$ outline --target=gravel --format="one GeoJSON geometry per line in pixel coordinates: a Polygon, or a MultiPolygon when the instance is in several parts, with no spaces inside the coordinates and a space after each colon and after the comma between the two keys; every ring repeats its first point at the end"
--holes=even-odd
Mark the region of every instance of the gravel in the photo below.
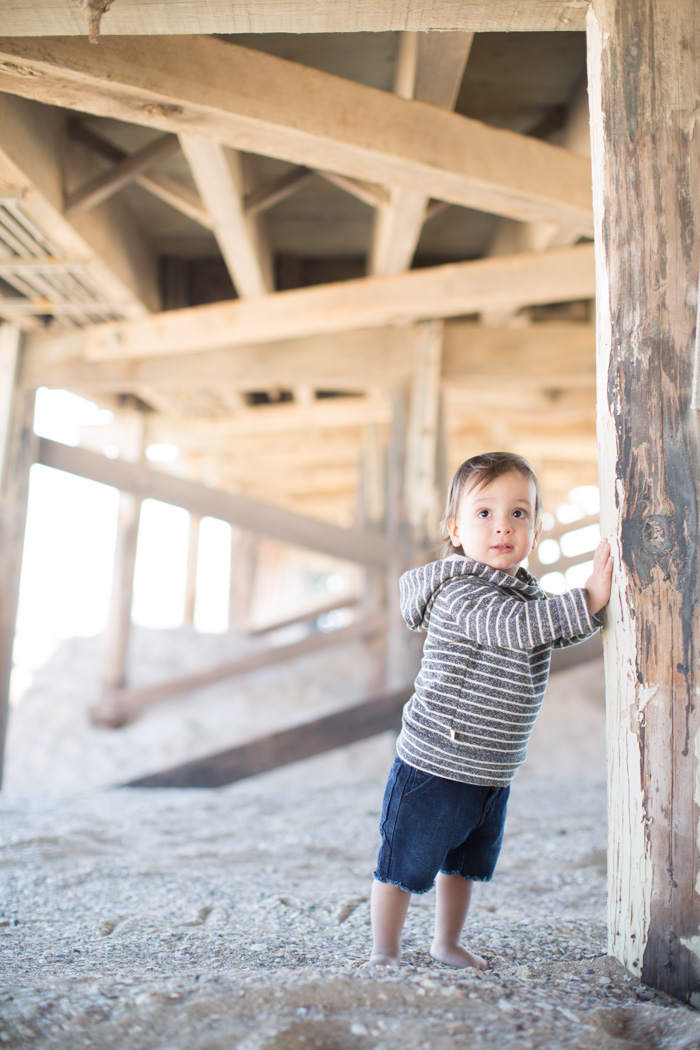
{"type": "MultiPolygon", "coordinates": [[[[696,1050],[700,1045],[700,1014],[646,987],[606,954],[605,805],[599,667],[559,675],[532,745],[532,760],[514,784],[504,847],[494,883],[477,887],[464,942],[490,961],[490,971],[455,971],[433,961],[428,953],[434,904],[433,893],[415,898],[409,911],[401,969],[379,972],[362,968],[370,947],[369,895],[378,839],[377,823],[390,746],[384,738],[224,788],[210,791],[147,791],[95,788],[67,791],[68,773],[61,771],[62,794],[10,790],[2,797],[0,859],[0,1047],[200,1050],[357,1050],[487,1048],[602,1050],[608,1048],[696,1050]],[[583,704],[581,717],[572,722],[572,704],[583,704]]],[[[156,740],[157,713],[146,729],[156,740]]],[[[51,754],[42,760],[50,777],[51,754]]]]}

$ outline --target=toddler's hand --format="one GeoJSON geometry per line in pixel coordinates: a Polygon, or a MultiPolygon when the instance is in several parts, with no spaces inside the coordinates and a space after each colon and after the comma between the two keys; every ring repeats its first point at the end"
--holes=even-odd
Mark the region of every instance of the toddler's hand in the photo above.
{"type": "Polygon", "coordinates": [[[603,538],[595,551],[592,572],[585,584],[585,589],[590,612],[593,616],[608,603],[610,597],[613,560],[610,551],[610,543],[603,538]]]}

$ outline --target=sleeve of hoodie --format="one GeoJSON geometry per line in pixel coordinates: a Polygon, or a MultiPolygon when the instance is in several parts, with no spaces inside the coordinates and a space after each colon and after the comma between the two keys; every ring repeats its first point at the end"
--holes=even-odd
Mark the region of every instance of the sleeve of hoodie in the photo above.
{"type": "Polygon", "coordinates": [[[597,630],[599,622],[590,615],[585,593],[582,588],[575,588],[555,597],[525,601],[507,595],[497,588],[487,585],[475,586],[471,580],[457,580],[442,591],[439,602],[443,630],[449,629],[443,617],[455,624],[458,634],[484,646],[528,650],[544,644],[559,646],[582,640],[597,630]]]}

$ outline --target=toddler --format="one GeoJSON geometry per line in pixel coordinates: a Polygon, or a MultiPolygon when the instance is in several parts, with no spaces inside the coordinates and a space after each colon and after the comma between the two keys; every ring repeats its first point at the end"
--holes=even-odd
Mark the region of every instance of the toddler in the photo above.
{"type": "Polygon", "coordinates": [[[372,892],[373,953],[368,965],[399,966],[402,931],[412,893],[426,893],[436,884],[435,933],[430,952],[436,960],[454,967],[489,968],[485,961],[459,944],[474,882],[492,879],[501,846],[510,782],[526,756],[527,745],[548,681],[551,649],[583,640],[601,626],[596,615],[609,601],[612,567],[609,542],[602,540],[595,553],[592,572],[584,586],[549,599],[521,564],[536,546],[541,532],[541,493],[531,466],[521,456],[497,452],[476,456],[462,464],[451,483],[442,528],[446,544],[443,559],[405,573],[400,582],[402,612],[410,629],[428,631],[414,694],[405,706],[396,755],[385,790],[380,827],[382,839],[372,892]]]}

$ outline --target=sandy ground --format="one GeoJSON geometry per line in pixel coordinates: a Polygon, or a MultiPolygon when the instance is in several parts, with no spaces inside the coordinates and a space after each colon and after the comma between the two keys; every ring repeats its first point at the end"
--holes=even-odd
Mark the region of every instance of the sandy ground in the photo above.
{"type": "MultiPolygon", "coordinates": [[[[355,646],[299,661],[291,671],[270,670],[155,707],[128,729],[112,732],[90,728],[84,710],[96,698],[97,641],[71,640],[35,673],[12,717],[5,791],[1,800],[0,1044],[7,1047],[205,1050],[368,1050],[518,1047],[523,1049],[700,1048],[700,1015],[647,989],[606,955],[604,738],[601,667],[591,664],[554,677],[525,765],[514,785],[504,848],[495,881],[478,889],[464,940],[492,963],[489,972],[455,971],[433,962],[428,953],[434,895],[414,899],[407,923],[404,964],[399,971],[376,973],[361,969],[370,942],[368,898],[378,839],[377,826],[383,783],[394,746],[389,735],[215,791],[141,791],[111,788],[120,781],[333,709],[362,696],[363,652],[355,646]]],[[[136,682],[222,658],[244,645],[235,639],[197,638],[183,632],[136,632],[133,663],[136,682]]]]}

